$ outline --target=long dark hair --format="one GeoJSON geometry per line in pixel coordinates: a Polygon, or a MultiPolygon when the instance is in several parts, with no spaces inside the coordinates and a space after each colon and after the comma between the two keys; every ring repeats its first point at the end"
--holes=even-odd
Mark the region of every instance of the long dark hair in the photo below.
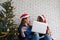
{"type": "MultiPolygon", "coordinates": [[[[25,23],[25,19],[26,19],[28,18],[23,18],[21,21],[20,25],[18,26],[26,26],[25,23]]],[[[31,27],[32,27],[29,22],[28,26],[31,27]]]]}
{"type": "Polygon", "coordinates": [[[39,22],[43,22],[42,16],[41,18],[39,15],[37,19],[39,22]],[[38,19],[39,19],[40,20],[38,20],[38,19]]]}
{"type": "Polygon", "coordinates": [[[25,24],[25,19],[26,19],[28,18],[23,18],[21,21],[20,25],[24,26],[25,24]]]}

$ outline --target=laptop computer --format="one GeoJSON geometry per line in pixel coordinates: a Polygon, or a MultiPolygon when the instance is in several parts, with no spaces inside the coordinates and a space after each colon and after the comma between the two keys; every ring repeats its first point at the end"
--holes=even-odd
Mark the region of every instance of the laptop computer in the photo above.
{"type": "Polygon", "coordinates": [[[32,32],[43,33],[41,34],[46,34],[47,24],[42,22],[33,21],[32,32]]]}

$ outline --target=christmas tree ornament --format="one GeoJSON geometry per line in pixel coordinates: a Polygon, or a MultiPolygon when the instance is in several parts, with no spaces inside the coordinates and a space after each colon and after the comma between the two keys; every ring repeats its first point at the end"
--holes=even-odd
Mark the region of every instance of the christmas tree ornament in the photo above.
{"type": "Polygon", "coordinates": [[[15,29],[13,25],[10,27],[13,31],[15,29]]]}
{"type": "Polygon", "coordinates": [[[13,23],[12,19],[11,21],[10,19],[10,24],[13,23]]]}
{"type": "Polygon", "coordinates": [[[17,30],[16,27],[15,30],[17,30]]]}
{"type": "Polygon", "coordinates": [[[5,17],[7,17],[5,13],[4,16],[5,17]]]}
{"type": "Polygon", "coordinates": [[[7,31],[8,32],[11,30],[8,28],[7,31]]]}
{"type": "Polygon", "coordinates": [[[9,9],[12,9],[10,6],[9,9]]]}
{"type": "Polygon", "coordinates": [[[16,33],[13,34],[16,35],[16,33]]]}
{"type": "Polygon", "coordinates": [[[14,18],[10,18],[13,20],[14,20],[14,18]]]}

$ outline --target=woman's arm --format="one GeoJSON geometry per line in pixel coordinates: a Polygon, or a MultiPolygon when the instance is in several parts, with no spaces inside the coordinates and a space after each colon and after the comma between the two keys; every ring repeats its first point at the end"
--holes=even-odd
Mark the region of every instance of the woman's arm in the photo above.
{"type": "Polygon", "coordinates": [[[46,35],[47,34],[51,36],[51,31],[47,25],[46,35]]]}
{"type": "Polygon", "coordinates": [[[25,28],[27,27],[19,26],[18,31],[19,33],[17,34],[24,38],[25,37],[26,37],[24,32],[27,30],[25,28]]]}
{"type": "Polygon", "coordinates": [[[22,31],[21,33],[21,36],[24,37],[25,37],[25,35],[22,31]]]}
{"type": "Polygon", "coordinates": [[[24,32],[26,31],[26,27],[22,27],[21,34],[22,37],[25,37],[25,33],[24,32]]]}

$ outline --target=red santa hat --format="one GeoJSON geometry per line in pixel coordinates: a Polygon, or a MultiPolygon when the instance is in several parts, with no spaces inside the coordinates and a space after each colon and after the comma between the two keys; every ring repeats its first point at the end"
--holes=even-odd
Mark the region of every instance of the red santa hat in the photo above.
{"type": "Polygon", "coordinates": [[[40,15],[40,16],[43,20],[44,23],[46,23],[46,17],[44,15],[40,15]]]}
{"type": "Polygon", "coordinates": [[[26,18],[30,16],[26,13],[25,13],[20,16],[21,20],[22,18],[26,18]]]}

